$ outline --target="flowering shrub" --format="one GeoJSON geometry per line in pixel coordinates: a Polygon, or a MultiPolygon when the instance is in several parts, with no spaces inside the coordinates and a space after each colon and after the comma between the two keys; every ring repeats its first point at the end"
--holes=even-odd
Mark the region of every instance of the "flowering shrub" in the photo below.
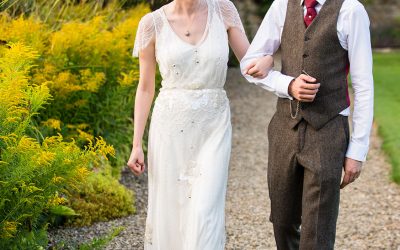
{"type": "Polygon", "coordinates": [[[115,146],[116,157],[110,160],[115,169],[114,173],[119,173],[119,169],[125,164],[131,148],[132,114],[135,92],[138,80],[138,60],[131,57],[131,53],[135,34],[140,18],[149,11],[147,5],[140,5],[129,10],[122,10],[111,18],[109,12],[114,11],[115,7],[102,10],[102,16],[96,16],[88,21],[74,20],[61,24],[59,28],[53,30],[53,26],[34,17],[20,17],[14,20],[4,12],[0,19],[0,39],[9,42],[22,42],[28,45],[38,52],[40,56],[35,62],[38,66],[31,73],[32,83],[39,86],[46,84],[52,96],[51,104],[34,119],[40,132],[45,136],[52,136],[59,133],[68,139],[73,139],[82,147],[95,137],[101,136],[109,143],[115,146]]]}
{"type": "Polygon", "coordinates": [[[91,174],[87,179],[85,183],[81,183],[78,187],[78,189],[74,189],[71,194],[71,198],[69,199],[68,204],[72,209],[79,212],[79,216],[68,217],[67,225],[80,226],[89,225],[97,221],[106,221],[112,218],[126,216],[135,212],[133,205],[133,196],[132,192],[128,191],[114,178],[109,173],[103,172],[101,173],[91,174]]]}
{"type": "Polygon", "coordinates": [[[138,78],[138,61],[130,56],[139,19],[150,10],[143,4],[129,10],[114,11],[116,6],[99,10],[100,15],[82,15],[84,11],[94,11],[83,3],[78,6],[71,5],[67,11],[74,14],[56,23],[56,15],[49,14],[49,19],[43,19],[43,13],[30,12],[30,16],[16,17],[7,11],[0,13],[0,211],[0,249],[7,249],[11,246],[17,249],[32,249],[46,245],[46,226],[62,216],[69,225],[86,225],[99,220],[105,220],[133,213],[133,193],[121,185],[114,176],[126,160],[130,151],[132,124],[132,110],[138,78]]]}
{"type": "Polygon", "coordinates": [[[50,221],[51,215],[75,215],[74,211],[64,205],[68,202],[69,196],[72,191],[87,179],[91,169],[101,167],[107,159],[107,155],[113,155],[114,151],[112,147],[106,144],[102,138],[96,139],[96,143],[91,143],[83,151],[73,142],[65,142],[61,135],[44,138],[41,142],[29,136],[29,130],[36,130],[31,121],[51,98],[50,91],[46,84],[35,85],[30,82],[29,72],[32,68],[32,63],[37,59],[38,55],[34,50],[20,43],[10,44],[10,48],[0,47],[0,200],[0,239],[0,249],[7,249],[11,246],[15,246],[21,249],[31,249],[37,245],[45,245],[45,229],[50,221]]]}

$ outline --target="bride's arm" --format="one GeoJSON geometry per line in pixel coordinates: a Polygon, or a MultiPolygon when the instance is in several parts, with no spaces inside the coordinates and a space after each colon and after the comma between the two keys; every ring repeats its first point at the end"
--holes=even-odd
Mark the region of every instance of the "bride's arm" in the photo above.
{"type": "MultiPolygon", "coordinates": [[[[238,28],[233,27],[228,29],[228,33],[229,41],[231,47],[238,60],[241,61],[247,51],[249,47],[249,42],[245,33],[238,28]]],[[[247,66],[244,73],[252,76],[256,78],[265,78],[270,70],[274,65],[274,61],[272,56],[267,55],[262,57],[255,59],[247,66]]]]}
{"type": "Polygon", "coordinates": [[[140,78],[136,93],[134,113],[134,127],[133,148],[129,160],[127,164],[134,173],[134,174],[139,175],[144,172],[144,155],[142,147],[142,141],[145,128],[148,118],[155,91],[155,79],[156,69],[155,48],[154,41],[151,41],[149,45],[139,51],[140,78]]]}
{"type": "MultiPolygon", "coordinates": [[[[232,49],[238,60],[241,61],[245,55],[250,45],[238,12],[236,8],[232,2],[228,0],[218,0],[221,12],[221,15],[225,25],[227,28],[229,42],[232,49]]],[[[246,70],[246,73],[254,77],[258,78],[262,78],[266,77],[273,66],[273,57],[268,55],[261,57],[257,58],[251,62],[246,70]]]]}
{"type": "Polygon", "coordinates": [[[240,62],[246,53],[250,45],[247,37],[245,33],[240,29],[236,27],[229,27],[228,30],[228,37],[230,46],[232,49],[236,57],[240,62]]]}

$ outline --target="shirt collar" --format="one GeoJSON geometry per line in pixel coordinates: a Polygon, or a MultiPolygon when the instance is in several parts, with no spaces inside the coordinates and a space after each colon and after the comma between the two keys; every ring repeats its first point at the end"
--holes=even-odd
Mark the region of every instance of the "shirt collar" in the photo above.
{"type": "MultiPolygon", "coordinates": [[[[326,1],[327,0],[317,0],[318,3],[322,6],[326,1]]],[[[300,5],[304,5],[303,4],[305,0],[300,0],[300,5]]]]}

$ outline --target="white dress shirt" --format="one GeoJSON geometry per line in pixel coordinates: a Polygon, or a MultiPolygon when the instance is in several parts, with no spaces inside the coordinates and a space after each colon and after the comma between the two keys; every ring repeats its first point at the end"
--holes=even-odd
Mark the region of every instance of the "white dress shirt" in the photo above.
{"type": "MultiPolygon", "coordinates": [[[[349,158],[360,161],[365,161],[367,153],[369,149],[369,140],[373,117],[373,99],[374,91],[373,86],[372,63],[372,54],[369,25],[370,25],[368,16],[363,5],[356,0],[345,0],[340,10],[337,25],[337,32],[340,43],[343,48],[348,51],[348,55],[350,64],[350,73],[352,81],[352,87],[354,91],[354,108],[352,121],[353,129],[349,146],[346,155],[349,158]]],[[[249,63],[257,58],[267,55],[272,55],[277,51],[280,46],[282,33],[285,21],[288,0],[275,0],[272,4],[262,23],[245,56],[241,62],[242,73],[249,63]]],[[[296,76],[287,76],[278,71],[271,70],[266,78],[260,79],[245,75],[247,80],[256,84],[267,90],[274,92],[279,97],[293,99],[288,93],[288,87],[290,83],[296,76]]],[[[326,0],[317,0],[318,4],[315,8],[318,14],[326,0]]],[[[340,113],[341,115],[350,116],[350,107],[340,113]]],[[[302,5],[304,0],[299,0],[299,4],[302,5]]],[[[307,10],[304,6],[304,16],[307,10]]]]}

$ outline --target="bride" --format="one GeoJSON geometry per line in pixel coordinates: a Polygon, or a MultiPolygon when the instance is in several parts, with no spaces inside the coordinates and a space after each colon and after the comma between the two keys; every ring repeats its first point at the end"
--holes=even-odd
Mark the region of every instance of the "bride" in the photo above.
{"type": "MultiPolygon", "coordinates": [[[[155,91],[155,75],[157,62],[162,78],[162,87],[154,105],[151,120],[148,146],[149,190],[145,240],[145,249],[186,250],[209,250],[224,249],[225,241],[225,219],[224,210],[231,145],[231,129],[229,101],[223,88],[226,78],[229,49],[229,43],[240,62],[249,46],[239,15],[233,3],[228,0],[175,0],[153,12],[146,15],[140,21],[135,41],[134,56],[139,56],[140,70],[140,79],[136,95],[135,105],[133,149],[127,166],[138,176],[144,171],[144,156],[142,148],[142,139],[155,91]]],[[[263,78],[273,63],[272,57],[266,56],[259,59],[249,74],[263,78]]]]}

